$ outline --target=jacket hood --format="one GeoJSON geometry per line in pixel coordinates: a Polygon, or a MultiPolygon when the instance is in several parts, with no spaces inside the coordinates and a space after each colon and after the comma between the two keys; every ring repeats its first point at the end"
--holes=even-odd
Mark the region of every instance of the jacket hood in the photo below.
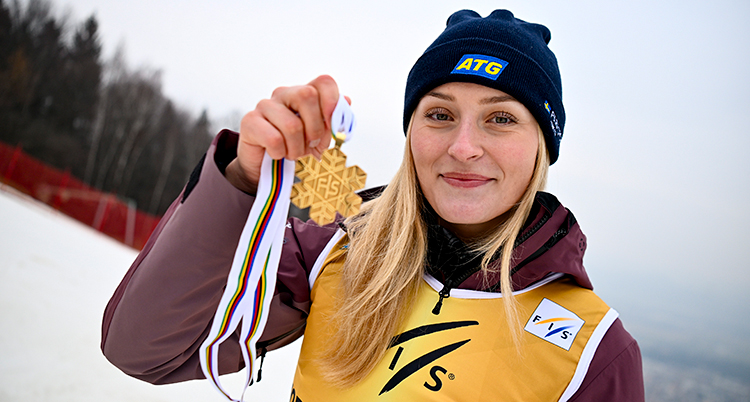
{"type": "MultiPolygon", "coordinates": [[[[580,287],[592,289],[592,284],[583,266],[583,257],[586,247],[586,238],[572,213],[563,206],[553,194],[538,192],[529,217],[515,243],[511,271],[514,290],[524,289],[552,273],[562,273],[572,277],[580,287]]],[[[469,251],[468,247],[447,230],[436,224],[429,223],[430,227],[428,237],[430,241],[427,272],[444,282],[448,279],[453,283],[451,287],[492,291],[499,291],[499,272],[485,276],[482,272],[474,272],[481,261],[481,257],[469,251]],[[462,276],[461,271],[467,273],[462,276]]],[[[495,260],[489,267],[499,269],[499,260],[495,260]]]]}

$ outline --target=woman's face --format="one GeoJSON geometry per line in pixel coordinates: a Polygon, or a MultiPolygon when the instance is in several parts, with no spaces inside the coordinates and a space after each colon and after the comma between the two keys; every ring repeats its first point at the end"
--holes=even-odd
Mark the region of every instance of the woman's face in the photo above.
{"type": "Polygon", "coordinates": [[[463,239],[471,239],[485,234],[505,219],[504,215],[523,195],[532,177],[539,143],[537,122],[525,106],[504,92],[477,84],[454,82],[437,87],[422,98],[413,117],[411,136],[411,147],[418,179],[424,196],[443,221],[442,223],[463,239]]]}

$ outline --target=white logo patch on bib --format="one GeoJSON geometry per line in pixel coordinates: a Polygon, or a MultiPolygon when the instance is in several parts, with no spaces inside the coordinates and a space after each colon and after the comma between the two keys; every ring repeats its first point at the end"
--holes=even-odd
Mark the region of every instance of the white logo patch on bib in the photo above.
{"type": "Polygon", "coordinates": [[[576,336],[585,322],[575,314],[556,303],[546,298],[544,298],[532,314],[524,329],[528,332],[538,337],[564,349],[569,350],[576,336]]]}

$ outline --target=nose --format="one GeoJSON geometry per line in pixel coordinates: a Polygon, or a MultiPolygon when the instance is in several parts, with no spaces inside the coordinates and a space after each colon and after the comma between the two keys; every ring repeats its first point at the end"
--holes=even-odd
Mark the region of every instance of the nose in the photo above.
{"type": "Polygon", "coordinates": [[[484,151],[480,143],[480,134],[478,128],[474,122],[464,121],[457,127],[457,131],[448,149],[448,154],[455,159],[462,162],[480,158],[483,155],[484,151]]]}

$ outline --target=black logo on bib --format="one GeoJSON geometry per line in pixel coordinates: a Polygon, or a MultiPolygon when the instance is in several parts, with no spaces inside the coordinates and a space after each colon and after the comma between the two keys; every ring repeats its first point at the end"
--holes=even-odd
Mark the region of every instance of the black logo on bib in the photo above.
{"type": "MultiPolygon", "coordinates": [[[[438,359],[456,350],[472,340],[466,339],[461,341],[442,346],[413,360],[402,367],[389,379],[380,392],[379,395],[389,392],[406,379],[424,367],[429,365],[438,359]]],[[[404,349],[401,345],[410,340],[438,332],[464,327],[478,325],[478,321],[455,321],[421,326],[402,333],[394,337],[389,348],[399,346],[389,366],[389,370],[394,370],[404,349]]],[[[438,391],[442,388],[444,379],[452,380],[456,377],[442,366],[435,365],[430,368],[428,381],[424,383],[425,388],[432,391],[438,391]]]]}

